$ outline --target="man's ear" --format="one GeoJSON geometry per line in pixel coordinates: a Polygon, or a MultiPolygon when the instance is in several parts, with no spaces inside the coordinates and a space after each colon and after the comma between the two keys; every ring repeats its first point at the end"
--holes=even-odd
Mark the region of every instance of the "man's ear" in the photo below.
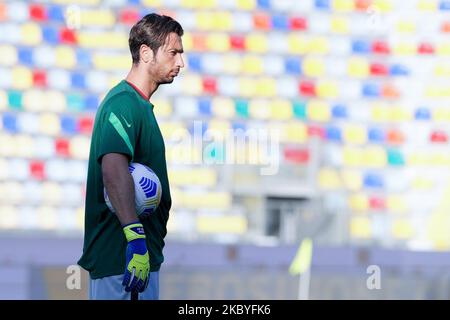
{"type": "Polygon", "coordinates": [[[143,43],[140,47],[140,59],[145,63],[149,63],[147,62],[153,61],[153,50],[148,46],[144,44],[143,43]]]}

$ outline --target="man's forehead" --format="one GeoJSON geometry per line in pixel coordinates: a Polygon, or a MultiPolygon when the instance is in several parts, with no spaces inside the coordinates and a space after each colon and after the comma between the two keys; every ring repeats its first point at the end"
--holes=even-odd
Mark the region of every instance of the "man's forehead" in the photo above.
{"type": "Polygon", "coordinates": [[[167,37],[165,42],[164,47],[169,50],[172,49],[183,50],[182,41],[180,36],[175,33],[171,32],[167,37]]]}

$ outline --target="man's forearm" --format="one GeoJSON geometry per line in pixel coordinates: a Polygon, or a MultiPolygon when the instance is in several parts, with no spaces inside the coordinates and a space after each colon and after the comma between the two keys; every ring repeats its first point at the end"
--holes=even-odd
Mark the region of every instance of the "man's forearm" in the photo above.
{"type": "Polygon", "coordinates": [[[122,225],[125,225],[134,222],[138,220],[135,207],[135,195],[133,179],[128,169],[128,160],[124,155],[118,154],[106,154],[102,160],[102,164],[103,182],[111,202],[116,212],[116,214],[122,225]]]}

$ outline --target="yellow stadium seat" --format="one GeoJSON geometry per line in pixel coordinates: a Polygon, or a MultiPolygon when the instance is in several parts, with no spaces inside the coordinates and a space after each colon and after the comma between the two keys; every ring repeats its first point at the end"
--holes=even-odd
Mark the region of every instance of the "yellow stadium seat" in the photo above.
{"type": "Polygon", "coordinates": [[[387,155],[385,149],[381,147],[377,146],[371,146],[364,149],[363,161],[364,165],[368,167],[379,168],[385,167],[387,164],[387,155]]]}
{"type": "Polygon", "coordinates": [[[53,3],[70,5],[77,4],[82,5],[97,6],[100,4],[101,0],[52,0],[53,3]]]}
{"type": "Polygon", "coordinates": [[[80,19],[81,25],[85,26],[109,27],[113,27],[116,22],[115,16],[113,12],[109,10],[104,9],[94,10],[84,8],[83,10],[80,10],[80,19]]]}
{"type": "Polygon", "coordinates": [[[213,136],[209,138],[211,138],[215,141],[220,141],[226,138],[230,132],[231,131],[231,127],[229,122],[227,121],[215,119],[209,122],[209,124],[208,133],[213,136]]]}
{"type": "Polygon", "coordinates": [[[62,68],[73,69],[76,65],[76,56],[74,51],[71,47],[65,46],[58,46],[55,50],[56,61],[55,64],[58,67],[62,68]]]}
{"type": "Polygon", "coordinates": [[[290,101],[281,99],[277,99],[271,102],[271,118],[277,120],[288,120],[293,118],[293,114],[292,107],[290,101]]]}
{"type": "Polygon", "coordinates": [[[327,190],[337,190],[337,189],[341,188],[341,181],[339,176],[335,169],[329,168],[322,168],[319,172],[318,182],[320,187],[327,190]]]}
{"type": "Polygon", "coordinates": [[[402,33],[409,33],[409,34],[417,32],[416,31],[416,27],[414,22],[412,21],[405,20],[401,20],[397,23],[396,28],[397,32],[402,33]]]}
{"type": "Polygon", "coordinates": [[[288,36],[288,50],[290,54],[300,54],[302,55],[308,53],[309,46],[309,42],[307,38],[303,36],[299,36],[298,33],[290,33],[288,36]]]}
{"type": "Polygon", "coordinates": [[[392,11],[393,6],[392,1],[393,0],[374,0],[373,3],[373,5],[379,12],[384,13],[392,11]]]}
{"type": "Polygon", "coordinates": [[[352,147],[344,147],[343,152],[343,160],[345,165],[348,166],[360,166],[364,164],[364,159],[362,150],[352,147]]]}
{"type": "Polygon", "coordinates": [[[183,47],[186,52],[189,52],[193,50],[193,41],[192,34],[188,31],[186,30],[182,38],[183,46],[183,47]]]}
{"type": "Polygon", "coordinates": [[[117,49],[128,50],[128,34],[123,32],[116,32],[84,31],[80,30],[78,33],[78,42],[80,47],[91,48],[104,48],[117,49]]]}
{"type": "Polygon", "coordinates": [[[343,34],[347,34],[348,33],[350,28],[349,21],[347,18],[339,16],[340,17],[333,17],[331,20],[331,31],[335,33],[343,34]]]}
{"type": "Polygon", "coordinates": [[[273,78],[265,77],[261,77],[256,83],[256,85],[255,92],[257,96],[270,97],[274,97],[276,94],[276,83],[274,79],[273,78]]]}
{"type": "Polygon", "coordinates": [[[308,119],[315,121],[322,122],[326,122],[330,120],[331,114],[329,105],[326,102],[318,100],[311,100],[307,105],[307,111],[306,111],[308,119]]]}
{"type": "MultiPolygon", "coordinates": [[[[144,6],[151,7],[157,7],[157,8],[161,7],[162,3],[162,0],[143,0],[141,1],[144,6]]],[[[181,4],[182,5],[184,5],[184,2],[188,2],[185,0],[183,0],[181,4]]],[[[189,2],[193,2],[192,0],[189,2]]]]}
{"type": "Polygon", "coordinates": [[[333,0],[332,3],[332,8],[337,11],[342,12],[350,12],[354,10],[354,1],[352,0],[333,0]]]}
{"type": "Polygon", "coordinates": [[[75,136],[70,140],[69,151],[72,156],[76,159],[86,160],[89,158],[90,142],[90,137],[82,136],[75,136]]]}
{"type": "Polygon", "coordinates": [[[16,207],[9,205],[1,205],[0,208],[0,229],[17,229],[19,226],[19,215],[16,207]]]}
{"type": "Polygon", "coordinates": [[[308,47],[307,52],[311,54],[316,54],[323,55],[328,54],[330,49],[329,46],[328,40],[324,37],[313,37],[311,38],[310,38],[307,44],[308,47]]]}
{"type": "Polygon", "coordinates": [[[308,138],[308,132],[307,128],[304,123],[302,123],[298,121],[293,121],[286,124],[286,134],[288,142],[297,143],[301,144],[306,142],[308,138]]]}
{"type": "Polygon", "coordinates": [[[198,210],[198,208],[207,209],[211,209],[226,210],[230,209],[231,203],[231,195],[227,192],[210,192],[205,192],[207,193],[199,192],[185,192],[183,196],[183,201],[186,209],[193,209],[198,210]]]}
{"type": "Polygon", "coordinates": [[[228,38],[228,35],[224,33],[209,33],[206,39],[206,44],[207,46],[211,51],[226,52],[230,50],[230,42],[228,38]]]}
{"type": "Polygon", "coordinates": [[[196,19],[196,25],[199,30],[205,30],[209,31],[213,29],[214,20],[214,16],[215,15],[210,12],[206,11],[200,11],[195,14],[196,19]]]}
{"type": "Polygon", "coordinates": [[[442,56],[449,56],[450,54],[450,43],[448,42],[440,42],[436,44],[436,54],[442,56]]]}
{"type": "Polygon", "coordinates": [[[348,66],[348,75],[352,77],[365,78],[369,75],[369,65],[366,59],[360,58],[352,57],[349,59],[348,66]]]}
{"type": "Polygon", "coordinates": [[[256,95],[255,80],[251,78],[244,78],[242,77],[238,79],[239,83],[239,94],[243,97],[253,97],[256,95]]]}
{"type": "Polygon", "coordinates": [[[14,153],[17,157],[24,158],[28,158],[28,159],[33,157],[33,140],[30,136],[24,135],[20,134],[22,135],[17,135],[14,140],[15,144],[15,149],[14,153]]]}
{"type": "Polygon", "coordinates": [[[162,98],[158,98],[160,99],[152,99],[152,103],[154,106],[154,112],[157,117],[168,117],[172,115],[172,107],[169,100],[162,98]]]}
{"type": "Polygon", "coordinates": [[[236,0],[236,4],[238,9],[245,10],[254,10],[256,7],[256,0],[236,0]]]}
{"type": "Polygon", "coordinates": [[[218,117],[228,119],[233,118],[235,115],[235,107],[234,102],[232,99],[225,97],[217,97],[212,100],[212,114],[218,117]]]}
{"type": "Polygon", "coordinates": [[[42,43],[42,35],[41,30],[38,24],[34,23],[25,23],[21,28],[21,33],[22,43],[26,45],[33,46],[38,45],[42,43]]]}
{"type": "Polygon", "coordinates": [[[417,8],[421,11],[436,11],[437,7],[437,1],[431,0],[419,0],[417,3],[417,8]]]}
{"type": "Polygon", "coordinates": [[[12,136],[11,135],[3,134],[0,131],[0,155],[4,157],[10,157],[14,156],[14,150],[15,148],[12,136]]]}
{"type": "Polygon", "coordinates": [[[0,59],[0,65],[8,66],[12,66],[16,64],[17,64],[18,59],[17,58],[17,51],[15,47],[8,45],[0,45],[0,55],[3,59],[0,59]]]}
{"type": "Polygon", "coordinates": [[[429,190],[433,189],[434,183],[433,179],[427,177],[421,176],[416,176],[418,177],[414,177],[411,182],[411,186],[413,189],[422,190],[429,190]]]}
{"type": "Polygon", "coordinates": [[[217,0],[198,0],[198,7],[201,9],[213,9],[217,7],[217,0]]]}
{"type": "Polygon", "coordinates": [[[317,89],[316,87],[317,92],[317,96],[321,98],[336,98],[338,95],[338,86],[336,82],[332,81],[324,80],[322,80],[317,83],[317,89]]]}
{"type": "Polygon", "coordinates": [[[57,183],[51,182],[45,182],[42,184],[42,188],[43,202],[47,205],[54,205],[63,204],[63,199],[62,189],[57,183]]]}
{"type": "Polygon", "coordinates": [[[402,41],[400,41],[393,44],[393,54],[403,56],[408,55],[408,56],[417,54],[416,53],[416,47],[414,43],[402,41]]]}
{"type": "Polygon", "coordinates": [[[232,15],[228,12],[224,11],[222,12],[218,12],[214,14],[214,19],[212,23],[212,25],[215,30],[230,31],[232,30],[233,26],[233,22],[232,15]]]}
{"type": "Polygon", "coordinates": [[[57,208],[46,205],[42,206],[37,209],[37,214],[38,228],[46,230],[57,230],[58,224],[58,222],[56,209],[57,208]]]}
{"type": "Polygon", "coordinates": [[[407,239],[412,238],[414,234],[414,230],[412,225],[411,222],[406,219],[397,219],[393,221],[392,226],[392,234],[395,238],[402,239],[407,239]]]}
{"type": "Polygon", "coordinates": [[[202,80],[199,75],[191,74],[187,74],[183,76],[182,81],[183,79],[183,83],[182,87],[185,94],[194,95],[200,95],[203,91],[203,87],[202,80]]]}
{"type": "Polygon", "coordinates": [[[270,104],[268,100],[256,99],[254,99],[250,101],[249,106],[249,112],[251,117],[257,119],[269,119],[271,115],[271,109],[270,104]]]}
{"type": "Polygon", "coordinates": [[[367,194],[361,193],[350,194],[348,201],[349,199],[349,205],[350,209],[356,212],[364,212],[368,211],[369,206],[369,202],[367,194]]]}
{"type": "Polygon", "coordinates": [[[76,223],[75,228],[79,230],[84,230],[84,225],[85,227],[84,221],[85,213],[85,209],[84,207],[80,207],[76,209],[75,217],[76,223]]]}
{"type": "Polygon", "coordinates": [[[58,116],[56,114],[52,113],[43,113],[40,115],[39,122],[39,129],[43,134],[51,136],[55,136],[59,134],[61,129],[60,126],[60,120],[58,116]]]}
{"type": "Polygon", "coordinates": [[[363,184],[361,175],[358,171],[351,170],[346,169],[341,172],[341,178],[344,186],[351,191],[357,191],[361,189],[363,184]]]}
{"type": "MultiPolygon", "coordinates": [[[[8,99],[8,97],[5,91],[1,90],[0,91],[0,111],[3,111],[7,109],[9,104],[8,99]]],[[[2,126],[2,123],[0,120],[0,130],[2,126]]]]}
{"type": "Polygon", "coordinates": [[[216,170],[212,169],[190,169],[176,170],[177,169],[169,171],[169,179],[171,183],[175,186],[187,186],[191,187],[192,185],[197,186],[210,187],[214,187],[217,183],[217,174],[216,170]]]}
{"type": "Polygon", "coordinates": [[[222,215],[218,216],[212,215],[198,215],[196,222],[197,231],[201,233],[213,233],[219,234],[223,233],[232,234],[244,234],[247,230],[247,220],[244,216],[236,215],[222,215]]]}
{"type": "Polygon", "coordinates": [[[410,112],[407,108],[400,106],[391,106],[390,109],[390,121],[397,122],[405,122],[413,120],[413,115],[411,111],[410,112]]]}
{"type": "Polygon", "coordinates": [[[403,214],[407,212],[407,205],[405,197],[401,195],[388,195],[386,201],[386,206],[388,210],[394,213],[403,214]]]}
{"type": "Polygon", "coordinates": [[[242,71],[243,73],[252,74],[257,74],[259,75],[263,73],[263,63],[262,59],[257,56],[253,55],[247,55],[243,57],[242,62],[242,71]]]}
{"type": "Polygon", "coordinates": [[[264,53],[268,51],[268,45],[267,38],[264,34],[260,33],[252,33],[248,35],[247,36],[245,40],[245,44],[248,51],[251,52],[264,53]]]}
{"type": "Polygon", "coordinates": [[[375,104],[371,106],[371,113],[372,119],[373,121],[382,122],[386,122],[390,121],[391,112],[389,107],[383,104],[375,104]]]}
{"type": "Polygon", "coordinates": [[[350,235],[354,238],[367,239],[371,237],[372,235],[372,227],[369,218],[363,217],[352,217],[350,223],[350,235]]]}
{"type": "Polygon", "coordinates": [[[306,76],[313,77],[320,77],[324,75],[325,71],[325,65],[322,59],[318,58],[317,58],[308,57],[303,60],[302,67],[306,76]]]}
{"type": "MultiPolygon", "coordinates": [[[[189,136],[189,132],[185,127],[184,123],[180,121],[172,121],[168,122],[162,121],[159,124],[160,129],[164,137],[169,140],[173,139],[177,140],[190,137],[189,136]]],[[[156,106],[155,109],[157,108],[156,106]]]]}
{"type": "Polygon", "coordinates": [[[10,182],[5,182],[4,187],[5,188],[4,192],[6,192],[5,196],[4,203],[13,204],[22,204],[25,198],[24,190],[22,184],[18,182],[8,181],[10,182]]]}
{"type": "Polygon", "coordinates": [[[114,55],[110,54],[98,53],[93,53],[93,63],[96,69],[103,70],[126,71],[131,67],[132,61],[129,54],[114,55]]]}
{"type": "Polygon", "coordinates": [[[33,85],[33,77],[31,72],[29,69],[22,66],[17,66],[12,68],[12,85],[14,89],[27,89],[32,87],[33,85]]]}
{"type": "Polygon", "coordinates": [[[343,131],[343,135],[344,141],[350,144],[357,144],[361,145],[367,143],[367,140],[366,127],[362,126],[363,125],[352,124],[348,124],[344,126],[343,131]]]}
{"type": "Polygon", "coordinates": [[[225,54],[223,58],[223,60],[224,72],[227,74],[231,74],[235,75],[240,73],[242,68],[242,61],[240,57],[238,55],[234,54],[225,54]]]}

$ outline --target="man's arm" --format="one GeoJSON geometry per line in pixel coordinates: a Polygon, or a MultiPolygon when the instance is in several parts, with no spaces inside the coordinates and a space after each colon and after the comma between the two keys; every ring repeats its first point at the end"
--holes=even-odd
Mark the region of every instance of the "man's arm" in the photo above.
{"type": "Polygon", "coordinates": [[[135,195],[133,179],[128,168],[128,159],[125,155],[117,153],[108,153],[102,157],[102,166],[103,182],[111,202],[116,212],[117,217],[123,226],[137,221],[138,219],[135,208],[135,195]]]}
{"type": "Polygon", "coordinates": [[[104,185],[119,220],[122,226],[125,237],[128,243],[126,250],[126,259],[125,270],[122,284],[127,292],[133,291],[138,292],[143,292],[148,285],[150,268],[149,255],[146,244],[146,238],[143,225],[139,221],[135,208],[135,203],[134,182],[128,168],[128,159],[125,155],[117,153],[108,153],[102,157],[102,169],[104,185]]]}

